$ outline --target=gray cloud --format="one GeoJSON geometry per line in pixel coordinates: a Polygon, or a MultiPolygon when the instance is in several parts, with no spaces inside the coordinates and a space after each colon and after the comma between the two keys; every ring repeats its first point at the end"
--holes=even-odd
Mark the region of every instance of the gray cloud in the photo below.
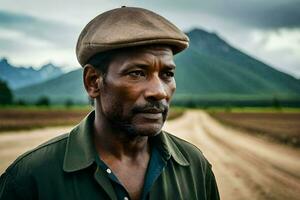
{"type": "MultiPolygon", "coordinates": [[[[213,0],[188,0],[184,1],[180,0],[154,0],[150,1],[142,0],[126,0],[122,1],[112,0],[108,1],[102,0],[93,0],[83,1],[79,0],[67,1],[62,1],[56,4],[50,1],[29,0],[26,4],[22,3],[18,4],[15,0],[3,0],[2,7],[8,10],[14,10],[20,12],[32,13],[37,16],[41,16],[53,19],[54,18],[60,20],[59,23],[51,22],[45,22],[50,24],[49,28],[57,28],[68,31],[69,28],[74,29],[79,29],[68,24],[61,25],[63,20],[71,21],[81,26],[97,14],[106,10],[114,8],[123,5],[144,7],[163,14],[168,13],[178,18],[180,17],[185,18],[187,25],[189,22],[183,14],[188,13],[192,15],[202,14],[228,23],[235,23],[240,26],[264,29],[291,28],[296,27],[300,27],[300,4],[299,0],[213,0]],[[26,5],[30,3],[30,8],[26,5]]],[[[33,21],[26,16],[23,20],[21,15],[13,17],[14,22],[18,22],[33,21]]],[[[41,20],[34,19],[35,23],[42,24],[41,20]]],[[[6,15],[5,20],[10,20],[6,15]]],[[[48,35],[46,32],[41,35],[48,35]]],[[[4,16],[2,11],[1,17],[4,16]]],[[[198,24],[201,25],[201,20],[198,24]]],[[[9,15],[10,13],[5,13],[9,15]]]]}
{"type": "MultiPolygon", "coordinates": [[[[189,0],[185,1],[177,0],[170,1],[152,0],[151,2],[141,1],[128,1],[133,5],[144,6],[160,12],[161,13],[170,12],[180,15],[188,12],[191,14],[202,14],[209,15],[220,20],[233,22],[245,27],[254,27],[262,29],[292,28],[296,27],[300,27],[300,4],[299,0],[250,0],[247,1],[243,0],[212,0],[208,1],[204,0],[189,0]]],[[[184,15],[180,16],[184,18],[184,15]]]]}
{"type": "Polygon", "coordinates": [[[78,33],[80,29],[74,25],[70,25],[65,23],[47,20],[26,15],[18,14],[4,11],[0,11],[0,20],[1,28],[20,32],[21,33],[28,37],[46,41],[55,45],[59,47],[64,47],[74,45],[74,41],[77,36],[76,33],[78,33]]]}
{"type": "Polygon", "coordinates": [[[259,6],[259,4],[256,6],[244,7],[240,9],[236,6],[235,11],[236,12],[228,13],[231,20],[236,21],[247,26],[258,27],[256,28],[265,29],[290,28],[300,27],[300,2],[290,2],[292,3],[277,4],[270,6],[259,6]]]}
{"type": "Polygon", "coordinates": [[[4,39],[0,38],[1,49],[3,49],[7,52],[11,52],[15,51],[19,49],[23,51],[25,48],[24,44],[22,43],[20,44],[19,42],[12,40],[8,39],[4,39]]]}
{"type": "Polygon", "coordinates": [[[9,57],[14,60],[19,58],[18,62],[22,63],[26,58],[28,63],[48,59],[55,59],[69,63],[75,63],[74,50],[77,38],[82,28],[87,22],[98,14],[107,10],[122,6],[122,5],[140,7],[152,10],[162,15],[184,30],[187,31],[194,27],[202,28],[206,30],[216,32],[232,45],[255,57],[272,65],[300,76],[300,67],[299,53],[299,48],[292,45],[286,38],[289,38],[291,33],[300,30],[300,0],[188,0],[184,1],[180,0],[154,0],[150,1],[142,0],[70,0],[53,2],[49,0],[42,1],[38,0],[28,0],[24,1],[10,0],[1,0],[0,11],[0,53],[9,57]],[[271,36],[267,33],[278,33],[283,33],[278,35],[275,40],[270,41],[271,36]],[[271,44],[276,44],[280,53],[276,52],[273,47],[267,48],[271,44]],[[15,33],[10,36],[10,31],[15,33]],[[14,55],[19,52],[18,56],[14,55]],[[1,34],[1,30],[5,32],[1,34]]]}

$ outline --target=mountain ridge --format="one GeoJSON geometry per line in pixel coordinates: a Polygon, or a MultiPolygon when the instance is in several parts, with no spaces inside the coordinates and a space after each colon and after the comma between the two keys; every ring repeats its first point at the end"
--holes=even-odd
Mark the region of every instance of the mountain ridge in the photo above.
{"type": "Polygon", "coordinates": [[[55,65],[50,62],[46,64],[41,66],[40,68],[36,70],[32,66],[24,67],[15,66],[9,63],[8,59],[4,57],[4,58],[0,59],[0,79],[8,83],[9,87],[13,89],[14,89],[40,83],[47,80],[58,77],[59,76],[64,74],[64,73],[61,68],[61,67],[55,65]]]}
{"type": "MultiPolygon", "coordinates": [[[[190,47],[174,57],[176,65],[176,75],[177,89],[175,95],[175,100],[182,99],[186,100],[198,98],[206,98],[214,100],[221,98],[230,99],[230,97],[238,99],[244,99],[248,98],[257,99],[261,97],[271,99],[275,97],[294,98],[298,98],[300,93],[300,80],[292,76],[277,70],[237,49],[225,41],[215,33],[210,33],[200,29],[194,29],[187,33],[190,39],[190,47]]],[[[82,81],[82,70],[80,69],[68,74],[68,81],[64,81],[64,75],[41,84],[23,88],[15,91],[17,98],[29,98],[36,99],[42,88],[47,88],[49,92],[42,95],[48,95],[54,101],[66,101],[67,99],[63,91],[67,92],[67,87],[72,94],[74,99],[87,102],[87,98],[82,81]],[[51,93],[57,90],[58,85],[61,89],[57,91],[60,95],[54,95],[51,93]],[[76,91],[73,95],[71,91],[76,91]]],[[[67,98],[72,98],[72,95],[67,98]]]]}

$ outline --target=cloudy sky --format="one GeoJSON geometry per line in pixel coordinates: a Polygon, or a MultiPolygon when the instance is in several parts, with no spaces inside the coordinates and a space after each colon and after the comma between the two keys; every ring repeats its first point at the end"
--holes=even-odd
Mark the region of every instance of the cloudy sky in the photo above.
{"type": "Polygon", "coordinates": [[[30,65],[37,68],[41,65],[51,61],[56,64],[66,66],[66,71],[79,67],[75,54],[75,47],[78,35],[83,27],[94,17],[100,13],[123,5],[147,8],[158,13],[171,21],[184,31],[188,31],[196,27],[204,29],[210,32],[215,32],[222,38],[235,47],[266,63],[279,70],[300,78],[300,0],[184,0],[153,0],[149,1],[143,0],[129,0],[123,1],[107,0],[1,0],[0,9],[0,57],[7,57],[12,64],[19,65],[30,65]]]}

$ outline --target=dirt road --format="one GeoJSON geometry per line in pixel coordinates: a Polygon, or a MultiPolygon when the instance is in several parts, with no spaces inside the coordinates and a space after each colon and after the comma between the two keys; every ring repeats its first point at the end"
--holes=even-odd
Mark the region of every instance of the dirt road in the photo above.
{"type": "Polygon", "coordinates": [[[167,123],[165,129],[177,134],[176,135],[193,143],[200,148],[211,163],[217,179],[221,196],[224,200],[267,199],[281,200],[286,199],[293,200],[300,199],[300,151],[284,146],[267,142],[224,126],[217,122],[206,113],[199,111],[189,111],[181,118],[167,123]]]}
{"type": "Polygon", "coordinates": [[[72,127],[56,127],[52,128],[47,128],[39,129],[28,131],[19,131],[15,133],[7,132],[9,133],[1,133],[0,136],[0,174],[2,174],[10,163],[11,163],[20,155],[26,151],[31,149],[48,140],[63,133],[65,133],[69,132],[72,127]]]}
{"type": "MultiPolygon", "coordinates": [[[[293,200],[300,199],[300,150],[287,147],[282,145],[270,143],[222,125],[205,113],[201,111],[188,111],[182,117],[166,123],[164,129],[176,135],[193,143],[201,149],[213,166],[222,199],[227,200],[258,199],[256,200],[269,199],[286,199],[293,200]]],[[[69,131],[71,127],[65,127],[61,128],[50,128],[13,134],[0,134],[0,174],[4,170],[11,161],[15,159],[17,155],[58,134],[69,131]]]]}

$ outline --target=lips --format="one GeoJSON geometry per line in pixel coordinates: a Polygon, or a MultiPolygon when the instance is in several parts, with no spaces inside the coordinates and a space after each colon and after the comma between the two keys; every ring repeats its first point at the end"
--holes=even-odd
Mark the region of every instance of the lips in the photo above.
{"type": "Polygon", "coordinates": [[[163,103],[163,102],[156,101],[154,102],[147,102],[147,103],[143,105],[139,105],[135,106],[132,110],[132,114],[145,121],[145,120],[152,123],[155,123],[160,122],[158,123],[165,122],[168,111],[168,105],[163,103]]]}
{"type": "Polygon", "coordinates": [[[143,111],[139,112],[138,115],[146,119],[153,120],[160,120],[163,116],[163,110],[161,109],[153,108],[149,108],[147,109],[143,109],[143,111]]]}
{"type": "Polygon", "coordinates": [[[154,114],[163,113],[163,110],[162,109],[152,108],[148,108],[150,109],[145,109],[140,113],[147,113],[154,114]]]}
{"type": "Polygon", "coordinates": [[[163,115],[162,117],[162,113],[139,113],[138,115],[143,118],[145,119],[152,120],[156,120],[154,121],[162,119],[163,115]]]}

